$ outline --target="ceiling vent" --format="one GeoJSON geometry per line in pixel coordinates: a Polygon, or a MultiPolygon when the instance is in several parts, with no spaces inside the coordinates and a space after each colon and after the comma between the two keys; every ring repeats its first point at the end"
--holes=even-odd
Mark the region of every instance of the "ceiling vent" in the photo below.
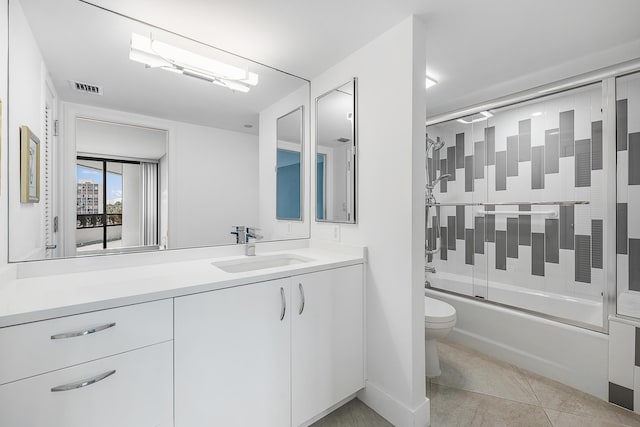
{"type": "Polygon", "coordinates": [[[77,81],[69,81],[73,89],[79,92],[103,96],[103,88],[100,86],[90,84],[77,81]]]}
{"type": "Polygon", "coordinates": [[[344,143],[346,143],[352,140],[350,138],[342,137],[340,138],[338,138],[337,141],[344,143]]]}

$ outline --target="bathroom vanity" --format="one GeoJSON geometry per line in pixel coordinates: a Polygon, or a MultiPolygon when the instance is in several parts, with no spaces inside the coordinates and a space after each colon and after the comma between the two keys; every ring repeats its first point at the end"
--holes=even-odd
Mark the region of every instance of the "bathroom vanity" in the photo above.
{"type": "Polygon", "coordinates": [[[209,258],[89,272],[14,279],[0,285],[0,424],[11,426],[196,426],[222,425],[305,426],[364,387],[364,271],[365,253],[363,249],[338,251],[309,247],[248,257],[209,258]],[[228,273],[212,263],[235,266],[239,272],[228,273]],[[279,259],[302,259],[271,267],[279,259]],[[267,267],[258,268],[255,260],[263,259],[267,267]]]}

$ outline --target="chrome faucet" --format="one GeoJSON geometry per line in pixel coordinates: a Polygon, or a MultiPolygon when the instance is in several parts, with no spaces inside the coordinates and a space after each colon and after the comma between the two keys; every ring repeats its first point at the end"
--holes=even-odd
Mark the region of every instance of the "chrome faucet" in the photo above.
{"type": "Polygon", "coordinates": [[[425,272],[433,274],[437,273],[436,270],[435,266],[430,265],[426,265],[428,266],[425,266],[425,272]]]}
{"type": "Polygon", "coordinates": [[[263,238],[263,236],[256,233],[260,228],[248,227],[246,233],[246,238],[245,255],[250,256],[255,256],[255,246],[256,240],[259,240],[263,238]]]}
{"type": "Polygon", "coordinates": [[[255,256],[255,241],[263,238],[263,236],[257,234],[258,228],[254,227],[240,226],[233,226],[231,234],[236,235],[236,244],[245,244],[245,255],[250,256],[255,256]]]}

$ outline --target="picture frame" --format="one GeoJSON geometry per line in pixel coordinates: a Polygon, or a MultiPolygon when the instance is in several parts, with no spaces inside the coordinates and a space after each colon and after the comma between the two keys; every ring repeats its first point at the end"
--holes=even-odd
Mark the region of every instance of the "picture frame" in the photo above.
{"type": "Polygon", "coordinates": [[[20,159],[20,199],[21,203],[38,203],[40,199],[40,141],[38,137],[32,133],[28,126],[20,126],[20,140],[21,144],[20,159]]]}

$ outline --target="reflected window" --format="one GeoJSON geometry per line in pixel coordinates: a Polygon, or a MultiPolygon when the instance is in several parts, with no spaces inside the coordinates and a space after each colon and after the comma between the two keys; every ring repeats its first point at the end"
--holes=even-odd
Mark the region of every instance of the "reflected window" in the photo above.
{"type": "Polygon", "coordinates": [[[276,219],[285,220],[302,221],[302,166],[301,162],[303,150],[303,105],[277,119],[276,179],[276,219]]]}
{"type": "Polygon", "coordinates": [[[153,229],[150,236],[145,235],[149,229],[148,224],[155,228],[158,221],[157,197],[144,197],[142,193],[148,189],[157,195],[157,165],[136,161],[129,161],[101,158],[77,157],[76,169],[76,249],[79,254],[108,249],[157,245],[157,230],[153,229]]]}
{"type": "Polygon", "coordinates": [[[301,161],[300,152],[281,149],[277,149],[277,218],[282,219],[298,219],[302,216],[300,210],[301,204],[300,196],[301,170],[301,161]]]}

